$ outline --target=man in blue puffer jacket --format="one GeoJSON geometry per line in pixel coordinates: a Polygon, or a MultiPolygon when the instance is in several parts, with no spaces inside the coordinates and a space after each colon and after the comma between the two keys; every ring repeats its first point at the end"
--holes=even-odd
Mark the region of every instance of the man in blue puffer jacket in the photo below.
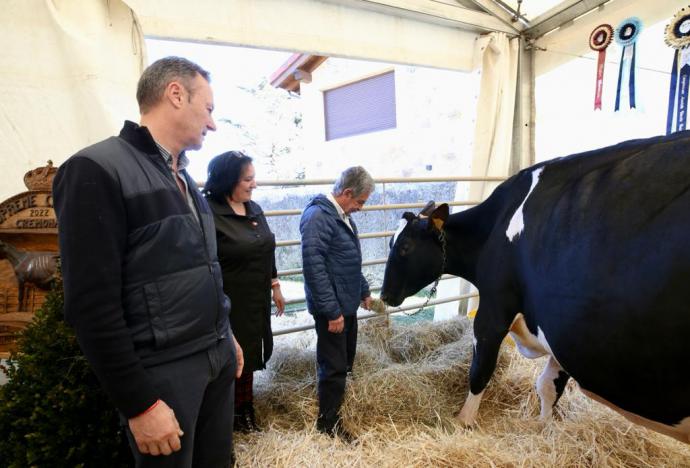
{"type": "Polygon", "coordinates": [[[346,169],[335,182],[332,194],[316,196],[306,207],[301,218],[302,252],[307,308],[314,318],[317,335],[317,350],[319,414],[317,422],[317,429],[332,436],[339,434],[346,438],[350,438],[340,425],[339,410],[343,399],[347,372],[352,369],[356,350],[357,328],[357,312],[359,305],[369,310],[371,301],[369,286],[361,271],[362,255],[356,227],[349,215],[361,209],[374,189],[373,179],[364,168],[358,166],[346,169]]]}

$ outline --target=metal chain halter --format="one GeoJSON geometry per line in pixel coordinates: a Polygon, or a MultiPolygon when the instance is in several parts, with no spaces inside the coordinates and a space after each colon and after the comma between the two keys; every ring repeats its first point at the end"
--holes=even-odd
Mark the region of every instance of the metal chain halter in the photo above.
{"type": "Polygon", "coordinates": [[[446,238],[445,231],[441,230],[438,236],[440,242],[442,247],[442,260],[441,269],[439,275],[436,279],[425,301],[416,311],[412,312],[408,312],[403,310],[399,306],[397,312],[401,312],[407,316],[412,316],[416,315],[422,311],[427,306],[431,299],[435,296],[437,292],[437,288],[445,269],[446,263],[446,238]]]}

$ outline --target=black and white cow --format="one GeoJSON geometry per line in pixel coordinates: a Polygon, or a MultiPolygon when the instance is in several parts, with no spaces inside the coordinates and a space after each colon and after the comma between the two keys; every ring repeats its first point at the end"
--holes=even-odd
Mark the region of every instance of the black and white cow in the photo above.
{"type": "Polygon", "coordinates": [[[625,415],[630,420],[687,443],[690,432],[690,192],[690,131],[669,136],[633,141],[540,164],[524,170],[498,186],[491,196],[478,206],[449,216],[447,204],[438,207],[426,217],[405,213],[391,244],[381,298],[394,307],[444,273],[460,276],[475,284],[482,298],[474,323],[474,352],[470,372],[470,393],[458,416],[463,424],[473,424],[482,395],[493,373],[502,339],[510,332],[521,353],[528,358],[550,356],[537,383],[542,418],[548,418],[569,377],[574,378],[584,393],[625,415]],[[444,269],[441,233],[445,236],[446,248],[444,269]]]}

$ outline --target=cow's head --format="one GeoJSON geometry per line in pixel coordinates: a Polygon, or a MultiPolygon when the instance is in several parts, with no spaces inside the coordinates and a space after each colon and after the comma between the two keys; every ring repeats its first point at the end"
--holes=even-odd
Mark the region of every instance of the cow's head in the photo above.
{"type": "Polygon", "coordinates": [[[389,305],[398,306],[407,297],[414,294],[437,278],[442,274],[443,262],[442,232],[449,213],[448,204],[443,204],[436,208],[434,202],[430,202],[417,216],[409,212],[404,213],[399,223],[398,229],[390,242],[390,252],[386,266],[381,295],[381,299],[389,305]]]}

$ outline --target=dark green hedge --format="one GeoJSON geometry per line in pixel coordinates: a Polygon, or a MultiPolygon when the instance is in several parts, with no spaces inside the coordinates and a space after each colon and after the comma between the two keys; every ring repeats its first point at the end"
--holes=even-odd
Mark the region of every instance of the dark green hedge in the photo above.
{"type": "Polygon", "coordinates": [[[63,295],[61,283],[57,282],[31,324],[21,333],[16,350],[2,369],[9,379],[8,383],[0,387],[0,465],[10,467],[119,467],[132,465],[131,456],[120,426],[117,413],[92,372],[80,350],[72,330],[63,320],[63,295]]]}

